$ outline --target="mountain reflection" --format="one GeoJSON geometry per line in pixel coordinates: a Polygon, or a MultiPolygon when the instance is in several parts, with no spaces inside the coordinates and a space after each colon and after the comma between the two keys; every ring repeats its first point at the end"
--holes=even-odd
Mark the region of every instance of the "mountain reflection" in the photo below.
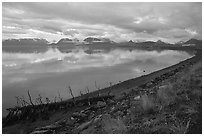
{"type": "Polygon", "coordinates": [[[15,102],[15,96],[22,96],[26,93],[25,91],[29,89],[33,96],[34,97],[40,94],[51,98],[56,95],[57,91],[61,90],[60,91],[63,96],[69,97],[66,90],[66,86],[71,85],[74,91],[74,95],[78,96],[80,91],[89,86],[90,91],[95,91],[94,83],[95,81],[99,84],[101,88],[109,86],[109,82],[115,83],[140,76],[169,66],[175,64],[192,56],[185,52],[175,51],[169,50],[159,51],[149,51],[132,49],[132,50],[119,48],[108,50],[73,49],[68,52],[61,52],[55,48],[49,48],[46,52],[36,53],[14,53],[2,52],[2,83],[3,99],[3,105],[3,109],[9,106],[12,106],[15,102]]]}

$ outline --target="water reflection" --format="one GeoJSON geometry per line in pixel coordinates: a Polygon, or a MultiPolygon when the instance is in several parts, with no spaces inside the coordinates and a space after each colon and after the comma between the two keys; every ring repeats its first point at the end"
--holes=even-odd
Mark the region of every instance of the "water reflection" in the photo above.
{"type": "Polygon", "coordinates": [[[134,78],[171,65],[188,58],[192,56],[185,52],[168,50],[160,51],[161,52],[155,51],[134,50],[124,49],[113,49],[108,51],[106,50],[94,50],[74,49],[68,52],[61,52],[57,49],[50,48],[46,52],[36,53],[10,53],[2,52],[2,61],[3,97],[3,106],[4,108],[14,104],[15,102],[15,96],[20,96],[25,95],[28,88],[34,97],[40,93],[45,96],[51,98],[57,95],[57,91],[61,91],[62,96],[66,96],[63,98],[65,99],[70,97],[66,90],[66,85],[71,85],[74,91],[74,95],[79,95],[79,91],[83,91],[88,85],[91,91],[95,90],[94,83],[95,81],[99,84],[101,88],[108,86],[110,82],[116,83],[122,81],[132,78],[134,78]]]}
{"type": "Polygon", "coordinates": [[[98,67],[102,67],[113,66],[128,63],[133,61],[150,63],[166,63],[171,64],[179,59],[189,58],[188,53],[182,52],[167,50],[161,52],[153,51],[148,51],[134,50],[132,51],[119,49],[115,49],[108,52],[103,52],[103,50],[94,50],[90,52],[89,50],[83,51],[85,50],[80,49],[67,53],[61,53],[58,49],[54,49],[50,48],[47,52],[43,53],[3,53],[2,57],[3,63],[3,75],[20,73],[24,74],[29,73],[39,73],[62,72],[66,72],[74,70],[80,70],[85,68],[98,67]]]}

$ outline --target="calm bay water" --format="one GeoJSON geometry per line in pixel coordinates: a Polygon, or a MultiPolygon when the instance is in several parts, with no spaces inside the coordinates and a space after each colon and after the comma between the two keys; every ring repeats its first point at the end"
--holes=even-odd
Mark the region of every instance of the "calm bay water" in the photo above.
{"type": "Polygon", "coordinates": [[[170,50],[158,51],[130,50],[121,48],[117,48],[109,50],[96,50],[88,51],[81,48],[73,49],[67,53],[61,52],[57,49],[49,48],[47,51],[38,53],[26,53],[14,52],[10,53],[2,51],[2,80],[3,102],[3,115],[6,115],[6,108],[16,105],[16,101],[15,96],[24,97],[27,101],[27,90],[29,90],[34,100],[40,93],[44,98],[47,97],[53,100],[59,93],[64,100],[70,98],[70,94],[68,93],[67,88],[70,85],[73,90],[76,97],[80,92],[84,93],[87,86],[92,91],[96,90],[95,83],[101,88],[109,86],[110,82],[115,83],[140,76],[170,66],[193,56],[184,51],[174,51],[170,50]]]}

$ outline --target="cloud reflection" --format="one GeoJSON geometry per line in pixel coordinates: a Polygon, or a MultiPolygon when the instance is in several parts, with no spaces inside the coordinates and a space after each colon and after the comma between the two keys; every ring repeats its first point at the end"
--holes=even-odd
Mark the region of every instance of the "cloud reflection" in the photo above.
{"type": "MultiPolygon", "coordinates": [[[[150,59],[152,62],[167,63],[171,63],[179,58],[174,58],[174,56],[181,56],[181,58],[186,58],[187,53],[181,54],[180,52],[172,51],[164,51],[160,52],[154,51],[149,51],[131,50],[133,51],[119,49],[115,49],[108,52],[103,51],[91,54],[86,53],[83,49],[78,49],[73,51],[69,53],[63,53],[56,49],[50,48],[47,52],[41,53],[2,53],[3,67],[3,79],[7,79],[7,76],[12,77],[19,77],[15,79],[20,79],[21,76],[25,76],[27,74],[53,73],[62,72],[68,72],[86,69],[87,68],[97,68],[110,67],[129,63],[134,62],[138,62],[148,63],[150,59]]],[[[132,71],[141,72],[141,69],[136,68],[132,71]]],[[[25,81],[23,80],[14,80],[17,81],[25,81]]]]}

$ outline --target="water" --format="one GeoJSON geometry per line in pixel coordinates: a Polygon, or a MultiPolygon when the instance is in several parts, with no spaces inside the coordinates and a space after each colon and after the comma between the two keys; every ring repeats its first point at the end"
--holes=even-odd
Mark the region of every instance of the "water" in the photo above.
{"type": "Polygon", "coordinates": [[[169,66],[175,64],[192,56],[186,52],[180,51],[165,50],[163,51],[148,51],[135,49],[131,50],[123,48],[116,48],[108,50],[99,49],[89,50],[82,48],[71,49],[69,52],[61,52],[55,48],[50,48],[45,51],[37,53],[35,52],[13,52],[11,53],[2,51],[2,76],[3,106],[3,115],[6,115],[6,108],[16,105],[16,100],[15,96],[19,96],[27,100],[27,91],[29,90],[34,102],[39,93],[43,98],[47,97],[51,100],[54,100],[54,97],[58,96],[59,92],[63,100],[71,97],[67,90],[68,85],[72,88],[75,96],[85,92],[87,86],[91,91],[96,90],[95,83],[101,88],[109,86],[110,82],[115,83],[140,76],[169,66]]]}

